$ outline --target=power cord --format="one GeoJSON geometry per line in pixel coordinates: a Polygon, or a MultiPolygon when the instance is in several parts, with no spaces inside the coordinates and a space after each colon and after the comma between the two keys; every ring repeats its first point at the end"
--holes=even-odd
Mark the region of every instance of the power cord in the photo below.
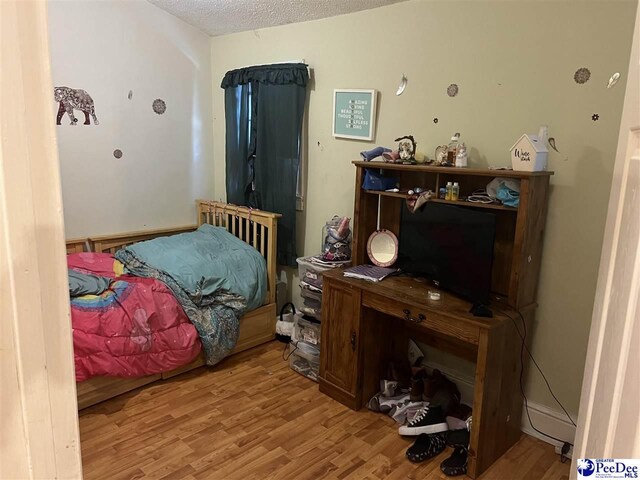
{"type": "Polygon", "coordinates": [[[282,354],[282,358],[284,361],[288,361],[289,357],[298,349],[297,342],[288,342],[290,343],[285,343],[283,349],[282,354]],[[293,344],[294,348],[287,354],[286,353],[288,347],[289,349],[292,344],[293,344]]]}
{"type": "Polygon", "coordinates": [[[529,410],[528,401],[524,389],[523,381],[524,369],[524,362],[523,357],[525,350],[542,377],[551,395],[563,411],[571,423],[575,426],[577,425],[560,401],[553,392],[549,382],[535,359],[526,344],[527,332],[526,322],[521,312],[516,310],[522,321],[523,333],[521,333],[516,321],[513,317],[503,310],[498,310],[511,319],[518,334],[522,341],[520,353],[520,370],[519,383],[522,396],[524,400],[526,414],[530,425],[533,430],[544,436],[559,442],[563,444],[561,448],[560,458],[562,463],[566,462],[567,458],[566,456],[573,444],[548,434],[535,427],[532,421],[529,410]]]}

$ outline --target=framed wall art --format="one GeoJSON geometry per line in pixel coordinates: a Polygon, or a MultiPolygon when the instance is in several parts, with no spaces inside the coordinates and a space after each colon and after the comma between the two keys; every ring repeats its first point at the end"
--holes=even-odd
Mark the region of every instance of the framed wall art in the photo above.
{"type": "Polygon", "coordinates": [[[375,132],[375,120],[376,98],[377,94],[376,90],[352,89],[335,89],[333,97],[333,126],[332,133],[334,137],[344,138],[369,141],[374,140],[375,132]]]}

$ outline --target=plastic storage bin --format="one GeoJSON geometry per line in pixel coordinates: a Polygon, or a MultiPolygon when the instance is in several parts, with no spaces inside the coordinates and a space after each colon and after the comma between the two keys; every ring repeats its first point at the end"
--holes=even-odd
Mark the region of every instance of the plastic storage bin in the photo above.
{"type": "Polygon", "coordinates": [[[321,340],[320,335],[320,324],[306,319],[302,317],[295,317],[291,339],[293,343],[300,341],[313,345],[319,345],[321,340]]]}
{"type": "Polygon", "coordinates": [[[301,295],[304,300],[311,300],[316,302],[321,303],[322,299],[322,292],[315,291],[305,284],[307,282],[301,282],[300,286],[301,290],[301,295]]]}
{"type": "Polygon", "coordinates": [[[300,311],[307,315],[311,316],[316,319],[320,321],[321,319],[321,302],[311,299],[307,298],[303,298],[303,304],[301,308],[300,306],[300,311]]]}
{"type": "Polygon", "coordinates": [[[333,268],[330,266],[324,266],[313,263],[310,260],[311,257],[302,257],[297,259],[299,274],[299,280],[320,289],[322,288],[322,274],[327,271],[333,268]]]}
{"type": "Polygon", "coordinates": [[[311,345],[301,341],[296,343],[292,342],[290,345],[292,352],[289,358],[290,367],[295,371],[314,381],[318,382],[319,365],[320,351],[318,346],[311,345]]]}

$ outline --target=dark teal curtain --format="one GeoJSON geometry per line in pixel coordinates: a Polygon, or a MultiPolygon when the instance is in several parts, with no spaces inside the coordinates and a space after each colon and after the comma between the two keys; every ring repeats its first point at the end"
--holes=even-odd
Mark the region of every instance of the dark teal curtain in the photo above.
{"type": "Polygon", "coordinates": [[[253,164],[255,152],[255,134],[250,125],[252,109],[252,86],[251,83],[225,89],[226,133],[226,180],[227,202],[238,205],[249,205],[251,199],[253,176],[253,164]]]}
{"type": "Polygon", "coordinates": [[[277,64],[241,69],[227,72],[220,86],[225,89],[227,202],[282,213],[278,226],[277,260],[280,265],[296,266],[296,186],[300,161],[300,148],[308,72],[305,64],[277,64]]]}

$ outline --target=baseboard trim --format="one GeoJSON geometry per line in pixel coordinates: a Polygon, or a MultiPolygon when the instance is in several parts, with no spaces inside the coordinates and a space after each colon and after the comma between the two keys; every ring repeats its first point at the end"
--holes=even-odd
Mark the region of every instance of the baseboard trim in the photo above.
{"type": "MultiPolygon", "coordinates": [[[[529,400],[528,405],[529,415],[534,426],[539,430],[558,438],[573,444],[575,436],[575,427],[567,418],[564,412],[552,409],[544,405],[529,400]]],[[[433,362],[425,362],[424,364],[429,371],[433,369],[438,369],[457,385],[462,397],[462,402],[472,406],[473,400],[474,380],[462,373],[433,362]]],[[[523,405],[523,412],[521,422],[521,431],[531,436],[557,447],[561,447],[564,444],[549,438],[537,432],[532,428],[523,405]]],[[[578,418],[574,414],[572,418],[578,418]]]]}
{"type": "MultiPolygon", "coordinates": [[[[563,412],[552,409],[544,405],[528,401],[529,412],[533,425],[539,430],[570,443],[573,444],[575,439],[576,427],[571,423],[563,412]]],[[[560,448],[564,444],[545,436],[532,429],[526,414],[524,406],[521,426],[521,430],[525,433],[553,445],[560,448]]]]}

